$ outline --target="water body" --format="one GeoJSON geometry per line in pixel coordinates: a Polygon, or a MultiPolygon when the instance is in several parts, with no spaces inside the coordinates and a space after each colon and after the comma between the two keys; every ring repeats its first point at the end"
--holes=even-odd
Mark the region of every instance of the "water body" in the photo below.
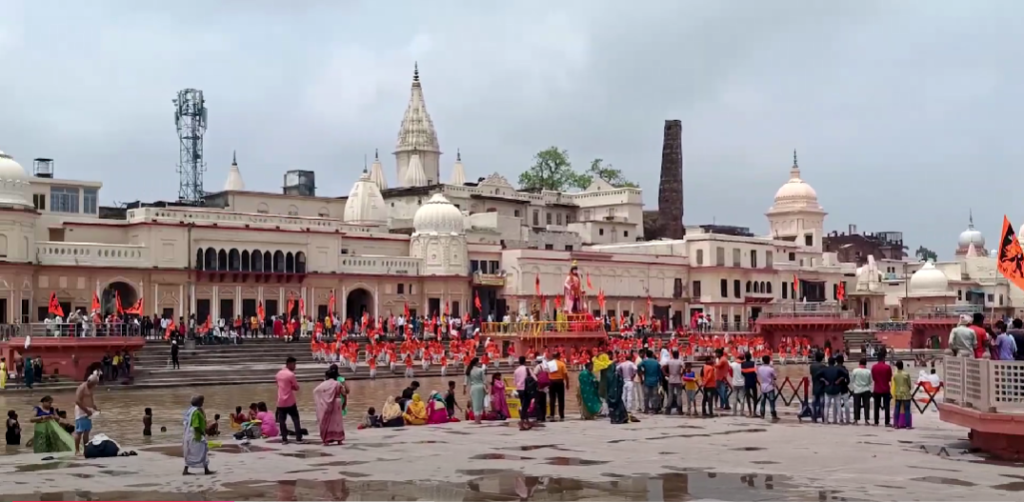
{"type": "MultiPolygon", "coordinates": [[[[211,420],[216,413],[221,415],[220,427],[223,434],[230,434],[228,415],[239,405],[245,411],[252,402],[265,401],[272,413],[276,403],[276,388],[273,384],[206,386],[192,387],[183,382],[180,388],[134,389],[97,387],[96,402],[101,411],[94,421],[94,432],[106,434],[124,446],[138,446],[173,443],[180,440],[183,413],[188,408],[192,395],[201,394],[207,399],[205,408],[211,420]],[[148,407],[153,409],[153,437],[142,436],[142,412],[148,407]],[[161,427],[166,427],[167,432],[160,432],[161,427]]],[[[375,407],[379,413],[387,396],[399,395],[409,381],[402,378],[347,381],[350,391],[346,429],[353,432],[369,406],[375,407]]],[[[15,410],[19,415],[23,429],[23,444],[31,435],[32,427],[29,421],[33,408],[45,394],[41,391],[0,393],[0,411],[15,410]]],[[[445,393],[449,381],[456,382],[458,403],[465,408],[469,396],[463,394],[463,374],[454,372],[447,377],[427,377],[415,379],[421,383],[420,393],[425,399],[433,389],[445,393]]],[[[301,382],[298,400],[303,427],[311,431],[316,431],[315,406],[312,395],[316,382],[301,382]]],[[[800,379],[808,374],[806,365],[777,366],[780,380],[789,377],[797,384],[800,379]]],[[[73,419],[74,392],[53,393],[54,406],[68,412],[69,418],[73,419]]],[[[567,417],[579,417],[574,390],[566,395],[567,417]]],[[[4,450],[6,454],[23,453],[31,450],[24,447],[4,450]]],[[[506,376],[510,376],[511,368],[503,367],[498,369],[506,376]]],[[[793,392],[787,384],[785,393],[787,397],[793,392]]],[[[245,374],[238,374],[239,381],[245,379],[245,374]]]]}

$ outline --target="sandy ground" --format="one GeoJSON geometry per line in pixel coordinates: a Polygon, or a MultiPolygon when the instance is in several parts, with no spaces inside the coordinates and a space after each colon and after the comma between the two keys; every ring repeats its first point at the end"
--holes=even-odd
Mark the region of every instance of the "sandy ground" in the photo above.
{"type": "Polygon", "coordinates": [[[572,420],[521,433],[513,424],[492,423],[479,426],[469,423],[349,432],[345,446],[283,445],[277,440],[255,441],[247,450],[228,438],[210,455],[214,476],[183,476],[180,444],[138,449],[138,456],[95,460],[60,458],[43,462],[41,454],[7,456],[0,470],[0,502],[19,500],[404,500],[611,500],[915,500],[1024,500],[1024,470],[1021,465],[996,462],[965,452],[967,430],[940,422],[935,412],[915,416],[915,430],[895,430],[878,427],[799,424],[790,414],[777,423],[742,417],[709,418],[645,417],[641,423],[614,426],[606,420],[590,421],[572,420]]]}

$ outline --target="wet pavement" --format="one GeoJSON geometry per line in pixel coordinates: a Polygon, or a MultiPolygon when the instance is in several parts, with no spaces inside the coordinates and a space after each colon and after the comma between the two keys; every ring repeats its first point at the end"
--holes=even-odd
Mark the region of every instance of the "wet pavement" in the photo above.
{"type": "Polygon", "coordinates": [[[477,425],[470,423],[358,431],[349,429],[345,446],[301,445],[259,440],[245,446],[229,442],[210,451],[215,476],[181,476],[181,446],[160,444],[137,449],[138,456],[94,460],[58,458],[43,462],[44,455],[11,455],[0,467],[0,502],[23,500],[553,500],[792,500],[848,502],[894,500],[1020,500],[1024,489],[1024,465],[995,462],[968,451],[963,429],[941,423],[934,413],[915,418],[916,429],[902,432],[885,428],[799,424],[790,413],[774,424],[741,417],[706,419],[671,417],[641,417],[642,423],[612,425],[606,420],[572,420],[525,432],[498,424],[477,425]]]}

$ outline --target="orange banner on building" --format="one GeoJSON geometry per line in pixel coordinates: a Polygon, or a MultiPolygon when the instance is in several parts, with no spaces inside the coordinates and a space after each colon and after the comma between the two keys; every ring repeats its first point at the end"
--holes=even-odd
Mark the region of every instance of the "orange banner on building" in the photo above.
{"type": "Polygon", "coordinates": [[[1014,230],[1008,218],[1004,215],[1004,218],[998,251],[997,266],[1000,273],[1008,280],[1020,289],[1024,290],[1024,253],[1018,240],[1014,230]]]}

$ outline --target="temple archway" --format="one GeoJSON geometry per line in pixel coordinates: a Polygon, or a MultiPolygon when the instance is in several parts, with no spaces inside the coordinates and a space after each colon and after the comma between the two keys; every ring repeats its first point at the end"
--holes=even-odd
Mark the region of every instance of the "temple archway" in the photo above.
{"type": "Polygon", "coordinates": [[[115,281],[107,285],[103,290],[100,298],[102,314],[105,316],[116,312],[116,303],[115,296],[119,296],[121,304],[123,309],[128,309],[135,305],[138,300],[138,294],[134,286],[126,282],[120,281],[115,281]]]}
{"type": "Polygon", "coordinates": [[[346,301],[346,314],[347,318],[352,319],[357,322],[361,319],[364,312],[369,313],[371,317],[373,316],[372,307],[372,295],[369,291],[359,288],[349,292],[346,301]]]}

